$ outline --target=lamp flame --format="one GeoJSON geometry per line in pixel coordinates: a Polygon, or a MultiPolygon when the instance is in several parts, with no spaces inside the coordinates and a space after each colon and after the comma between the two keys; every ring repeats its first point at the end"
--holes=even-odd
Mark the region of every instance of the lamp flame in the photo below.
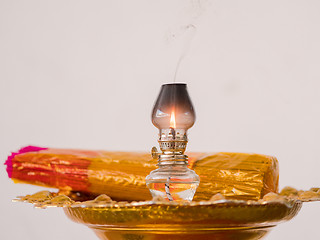
{"type": "Polygon", "coordinates": [[[170,128],[176,129],[174,128],[176,128],[176,124],[175,113],[173,109],[171,113],[170,124],[170,128]]]}

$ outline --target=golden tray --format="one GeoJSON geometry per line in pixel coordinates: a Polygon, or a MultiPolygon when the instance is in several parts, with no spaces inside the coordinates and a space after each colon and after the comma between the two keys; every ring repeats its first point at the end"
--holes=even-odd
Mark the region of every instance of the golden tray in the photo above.
{"type": "Polygon", "coordinates": [[[93,230],[100,239],[113,240],[158,240],[162,239],[171,240],[192,240],[225,239],[231,240],[252,239],[260,239],[279,223],[292,219],[299,211],[302,205],[301,201],[294,200],[290,202],[267,202],[263,203],[239,201],[223,201],[214,203],[204,202],[194,202],[188,205],[155,203],[149,202],[141,202],[121,205],[117,204],[106,206],[96,207],[80,206],[64,207],[64,211],[69,218],[76,222],[84,224],[93,230]]]}
{"type": "Polygon", "coordinates": [[[296,199],[292,199],[277,195],[255,201],[234,200],[220,199],[219,196],[208,201],[192,202],[165,202],[155,199],[151,201],[135,202],[120,202],[112,201],[107,195],[101,195],[95,199],[90,201],[81,201],[73,200],[67,196],[45,191],[24,197],[20,197],[15,200],[33,203],[37,207],[43,208],[50,207],[63,207],[65,213],[71,220],[85,225],[92,229],[100,239],[111,240],[192,240],[206,240],[210,239],[229,240],[245,240],[262,239],[273,227],[282,222],[290,220],[298,213],[302,206],[303,201],[296,199]]]}

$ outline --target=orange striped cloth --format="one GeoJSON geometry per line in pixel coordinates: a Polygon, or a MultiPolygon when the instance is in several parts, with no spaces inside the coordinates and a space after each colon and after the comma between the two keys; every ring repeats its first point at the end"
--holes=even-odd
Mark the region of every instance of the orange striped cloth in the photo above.
{"type": "MultiPolygon", "coordinates": [[[[145,178],[152,170],[156,169],[156,161],[152,159],[149,153],[98,151],[44,148],[32,146],[28,146],[9,156],[6,162],[8,175],[16,182],[39,185],[56,188],[62,190],[83,192],[93,194],[106,194],[116,200],[143,200],[152,199],[145,183],[145,178]]],[[[227,198],[250,200],[256,200],[262,198],[267,192],[277,192],[279,175],[277,158],[270,156],[257,154],[235,153],[189,153],[189,168],[193,169],[200,177],[200,184],[193,200],[207,200],[216,193],[221,193],[227,198]]]]}

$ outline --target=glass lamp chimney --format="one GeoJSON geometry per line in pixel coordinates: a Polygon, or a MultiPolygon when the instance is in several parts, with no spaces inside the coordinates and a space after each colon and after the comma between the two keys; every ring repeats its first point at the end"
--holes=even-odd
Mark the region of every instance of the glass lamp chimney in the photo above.
{"type": "Polygon", "coordinates": [[[199,177],[194,171],[188,168],[188,157],[184,154],[188,140],[187,137],[187,130],[192,127],[195,121],[195,114],[193,106],[187,90],[186,84],[179,83],[163,84],[155,104],[152,113],[152,122],[159,130],[159,143],[161,152],[159,154],[154,146],[152,150],[152,154],[154,158],[158,159],[158,168],[150,173],[146,178],[147,185],[153,197],[161,197],[169,201],[179,201],[186,200],[191,201],[200,182],[199,177]]]}

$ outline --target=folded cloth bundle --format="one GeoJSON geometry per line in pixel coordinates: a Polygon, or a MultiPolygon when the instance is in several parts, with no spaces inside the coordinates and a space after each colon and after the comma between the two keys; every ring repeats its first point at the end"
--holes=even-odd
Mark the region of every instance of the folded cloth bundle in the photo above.
{"type": "MultiPolygon", "coordinates": [[[[114,199],[130,201],[149,200],[151,196],[145,182],[145,178],[152,170],[156,169],[156,161],[152,159],[149,153],[98,151],[42,148],[32,146],[28,146],[9,156],[6,162],[8,175],[16,182],[40,185],[70,191],[77,191],[92,194],[106,194],[114,199]]],[[[189,153],[189,168],[193,169],[200,177],[200,184],[193,200],[209,200],[213,194],[220,193],[231,199],[257,200],[270,192],[277,192],[279,174],[277,158],[270,156],[257,154],[229,153],[220,152],[211,154],[201,153],[189,153]]]]}

